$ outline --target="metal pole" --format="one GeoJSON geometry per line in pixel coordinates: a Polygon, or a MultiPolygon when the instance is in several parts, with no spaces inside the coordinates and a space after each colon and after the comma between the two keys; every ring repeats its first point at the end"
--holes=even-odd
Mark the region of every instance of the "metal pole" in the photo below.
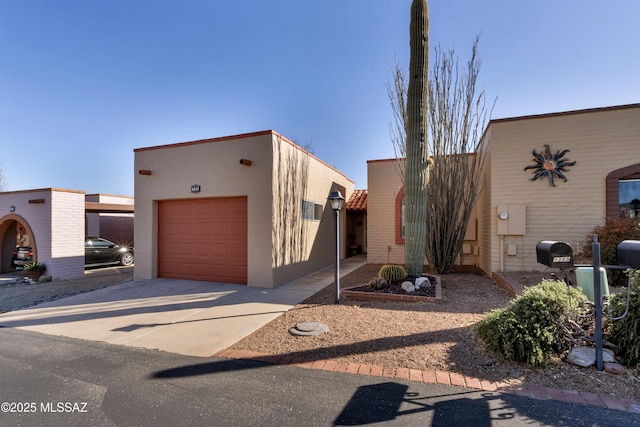
{"type": "Polygon", "coordinates": [[[335,256],[335,279],[336,289],[335,304],[340,304],[340,283],[339,264],[340,260],[339,239],[339,210],[335,210],[335,239],[336,237],[335,247],[336,251],[335,256]]]}
{"type": "Polygon", "coordinates": [[[603,371],[603,343],[602,320],[602,300],[601,291],[600,268],[600,245],[598,241],[598,236],[594,235],[592,251],[593,255],[593,276],[595,308],[596,312],[595,327],[596,353],[596,367],[599,371],[603,371]]]}

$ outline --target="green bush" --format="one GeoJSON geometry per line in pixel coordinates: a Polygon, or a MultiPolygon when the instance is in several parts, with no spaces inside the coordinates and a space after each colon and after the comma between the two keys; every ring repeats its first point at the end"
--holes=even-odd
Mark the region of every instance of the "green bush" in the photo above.
{"type": "MultiPolygon", "coordinates": [[[[606,224],[602,226],[595,227],[593,233],[587,236],[586,244],[583,251],[583,255],[587,258],[592,258],[593,234],[597,235],[600,246],[600,258],[601,264],[608,265],[612,265],[616,264],[616,255],[617,245],[624,240],[640,240],[640,224],[637,218],[620,217],[607,219],[606,224]]],[[[623,272],[619,270],[608,270],[608,278],[611,284],[616,285],[622,285],[626,284],[626,278],[623,272]]]]}
{"type": "MultiPolygon", "coordinates": [[[[632,273],[632,290],[630,295],[629,310],[626,316],[620,320],[610,321],[611,331],[608,338],[616,347],[616,355],[628,366],[638,366],[640,363],[640,270],[636,270],[632,273]]],[[[620,317],[625,311],[627,304],[627,292],[623,292],[613,296],[610,301],[609,310],[609,314],[610,318],[620,317]]]]}
{"type": "Polygon", "coordinates": [[[388,283],[392,283],[397,282],[404,280],[407,276],[406,270],[400,265],[394,265],[388,264],[381,267],[378,274],[379,277],[385,279],[388,283]]]}
{"type": "Polygon", "coordinates": [[[500,354],[508,360],[527,363],[533,366],[542,366],[557,349],[554,340],[557,331],[563,322],[566,316],[571,316],[578,312],[578,307],[586,300],[586,296],[578,288],[568,287],[563,281],[543,281],[538,285],[525,288],[521,295],[514,299],[507,308],[492,310],[478,325],[478,333],[489,349],[500,354]]]}

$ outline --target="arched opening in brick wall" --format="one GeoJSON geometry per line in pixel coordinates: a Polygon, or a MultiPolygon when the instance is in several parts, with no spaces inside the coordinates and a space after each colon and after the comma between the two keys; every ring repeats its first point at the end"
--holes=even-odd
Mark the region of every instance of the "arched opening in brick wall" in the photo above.
{"type": "Polygon", "coordinates": [[[10,272],[14,270],[12,264],[14,250],[19,246],[27,246],[32,248],[33,259],[37,261],[37,248],[35,236],[28,222],[22,216],[15,214],[8,214],[0,218],[0,273],[10,272]]]}

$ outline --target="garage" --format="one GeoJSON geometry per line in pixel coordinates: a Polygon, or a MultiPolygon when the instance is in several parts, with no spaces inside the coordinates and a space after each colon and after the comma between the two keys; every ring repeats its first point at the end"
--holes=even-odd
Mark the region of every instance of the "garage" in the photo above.
{"type": "Polygon", "coordinates": [[[247,197],[224,197],[181,200],[158,201],[158,277],[242,284],[247,284],[247,197]]]}

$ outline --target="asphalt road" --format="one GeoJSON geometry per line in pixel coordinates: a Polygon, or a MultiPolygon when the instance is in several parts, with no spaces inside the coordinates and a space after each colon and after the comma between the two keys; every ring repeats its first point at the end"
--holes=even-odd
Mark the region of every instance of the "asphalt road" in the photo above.
{"type": "Polygon", "coordinates": [[[256,362],[194,357],[67,338],[0,327],[0,426],[152,426],[328,426],[339,425],[450,426],[640,426],[640,416],[625,412],[559,402],[534,400],[512,395],[372,377],[335,373],[283,365],[272,365],[256,362]]]}

